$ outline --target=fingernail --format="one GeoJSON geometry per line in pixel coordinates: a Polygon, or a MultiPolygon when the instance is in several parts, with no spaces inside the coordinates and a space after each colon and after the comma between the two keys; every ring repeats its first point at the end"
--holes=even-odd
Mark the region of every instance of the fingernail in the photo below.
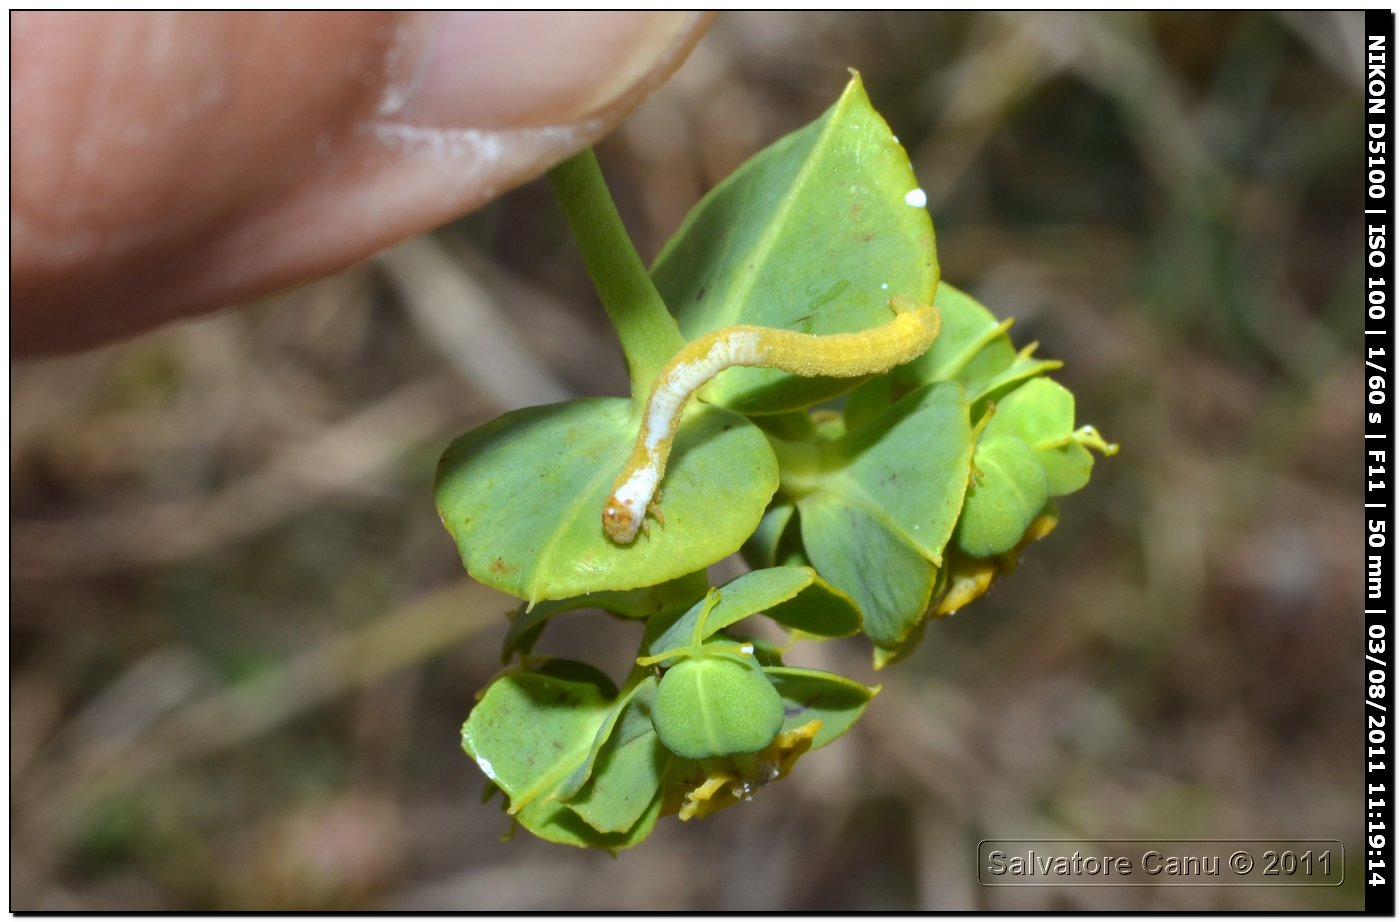
{"type": "Polygon", "coordinates": [[[439,12],[426,21],[426,57],[407,93],[387,97],[381,116],[411,125],[468,128],[505,128],[562,125],[588,118],[616,103],[684,48],[693,31],[703,26],[703,17],[683,12],[439,12]]]}

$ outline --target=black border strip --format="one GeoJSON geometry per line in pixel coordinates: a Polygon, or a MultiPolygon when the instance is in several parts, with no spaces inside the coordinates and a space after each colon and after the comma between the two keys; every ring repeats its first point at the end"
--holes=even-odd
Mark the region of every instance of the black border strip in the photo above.
{"type": "Polygon", "coordinates": [[[1397,714],[1388,674],[1395,647],[1393,620],[1393,522],[1390,480],[1393,457],[1392,367],[1395,300],[1392,237],[1394,229],[1393,157],[1397,154],[1392,123],[1394,100],[1390,77],[1390,54],[1394,45],[1394,12],[1369,10],[1365,14],[1365,94],[1366,173],[1365,220],[1366,273],[1364,354],[1366,387],[1365,458],[1366,579],[1365,728],[1365,906],[1367,913],[1394,915],[1395,903],[1394,753],[1389,752],[1397,714]]]}

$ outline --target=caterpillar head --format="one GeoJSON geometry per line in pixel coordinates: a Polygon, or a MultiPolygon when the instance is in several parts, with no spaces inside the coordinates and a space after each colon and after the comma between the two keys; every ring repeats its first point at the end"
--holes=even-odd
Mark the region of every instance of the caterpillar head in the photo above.
{"type": "Polygon", "coordinates": [[[646,513],[634,510],[631,505],[636,501],[631,499],[623,501],[615,493],[607,499],[602,515],[602,522],[605,533],[614,542],[620,544],[629,544],[634,540],[641,524],[642,516],[646,513]]]}

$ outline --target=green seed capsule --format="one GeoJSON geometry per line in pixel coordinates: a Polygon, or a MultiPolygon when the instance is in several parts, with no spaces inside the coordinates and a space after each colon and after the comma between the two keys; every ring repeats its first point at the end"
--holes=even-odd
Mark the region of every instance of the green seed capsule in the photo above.
{"type": "Polygon", "coordinates": [[[1038,513],[1044,508],[1049,496],[1047,476],[1033,449],[1019,438],[1012,436],[996,436],[984,440],[975,451],[973,465],[982,476],[973,475],[955,536],[957,546],[971,556],[981,558],[1003,553],[1014,548],[1038,513]]]}
{"type": "Polygon", "coordinates": [[[652,722],[660,740],[667,749],[684,758],[699,759],[760,751],[771,743],[781,727],[784,715],[782,701],[772,683],[756,664],[751,665],[728,658],[702,657],[683,660],[668,670],[661,680],[652,709],[652,722]]]}

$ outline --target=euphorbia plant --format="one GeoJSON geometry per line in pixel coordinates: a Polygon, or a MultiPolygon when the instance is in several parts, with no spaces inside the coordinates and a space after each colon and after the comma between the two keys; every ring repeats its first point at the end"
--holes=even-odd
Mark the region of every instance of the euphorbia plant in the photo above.
{"type": "Polygon", "coordinates": [[[856,79],[824,117],[759,153],[698,203],[648,273],[630,244],[590,151],[563,163],[550,176],[600,297],[619,336],[632,380],[631,398],[586,399],[509,413],[455,440],[439,463],[437,507],[472,577],[522,599],[503,645],[505,668],[483,692],[463,729],[463,744],[523,827],[550,841],[615,850],[641,842],[660,815],[699,816],[746,798],[852,727],[878,689],[837,675],[783,665],[782,650],[757,638],[744,622],[762,614],[803,641],[866,634],[880,667],[910,651],[929,617],[950,614],[984,593],[1058,518],[1054,499],[1084,487],[1092,468],[1090,448],[1113,451],[1091,427],[1075,428],[1073,395],[1044,375],[1060,365],[1011,346],[1008,326],[967,295],[940,281],[933,228],[907,157],[856,79]],[[637,621],[642,632],[634,666],[621,684],[586,663],[534,655],[534,644],[553,616],[584,607],[637,621]],[[704,568],[740,549],[754,571],[711,589],[704,568]]]}

